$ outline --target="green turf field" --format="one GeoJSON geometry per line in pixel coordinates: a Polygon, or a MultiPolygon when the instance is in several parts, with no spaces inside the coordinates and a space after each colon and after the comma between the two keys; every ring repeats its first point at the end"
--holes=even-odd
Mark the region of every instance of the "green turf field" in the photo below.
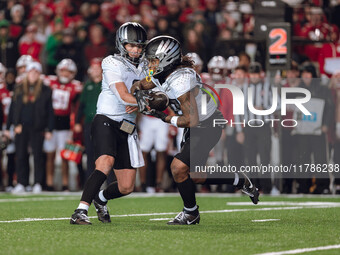
{"type": "MultiPolygon", "coordinates": [[[[221,197],[214,195],[197,197],[201,213],[201,221],[199,225],[189,226],[166,226],[167,219],[175,216],[182,208],[181,199],[176,195],[161,197],[127,197],[108,202],[112,220],[112,224],[104,224],[98,221],[96,217],[91,218],[93,225],[89,226],[78,226],[69,224],[69,218],[78,204],[80,195],[62,196],[64,195],[16,196],[0,194],[0,254],[98,254],[102,255],[113,254],[256,254],[335,245],[339,248],[311,252],[303,254],[340,254],[340,201],[340,197],[261,197],[260,203],[256,206],[251,204],[249,198],[245,196],[221,197]],[[253,220],[265,220],[271,219],[274,221],[253,222],[253,220]]],[[[88,215],[97,216],[92,206],[88,215]]]]}

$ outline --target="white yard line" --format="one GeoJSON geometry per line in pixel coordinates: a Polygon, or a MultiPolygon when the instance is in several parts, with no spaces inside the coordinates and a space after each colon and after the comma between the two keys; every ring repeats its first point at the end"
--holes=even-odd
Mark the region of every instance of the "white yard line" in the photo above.
{"type": "MultiPolygon", "coordinates": [[[[201,214],[210,213],[227,213],[238,212],[259,211],[265,211],[286,210],[295,210],[304,209],[325,208],[329,208],[340,207],[340,204],[336,206],[322,205],[324,206],[310,206],[302,207],[304,206],[286,207],[279,207],[265,208],[243,209],[236,209],[218,210],[200,211],[201,214]]],[[[0,223],[8,223],[23,222],[44,221],[66,220],[70,219],[71,218],[67,218],[63,217],[64,218],[27,218],[23,219],[13,220],[0,221],[0,223]]],[[[109,215],[113,218],[126,217],[139,217],[150,216],[171,215],[175,215],[179,213],[177,212],[165,212],[163,213],[153,213],[135,214],[113,215],[109,215]]],[[[97,218],[97,216],[89,216],[89,218],[97,218]]]]}
{"type": "Polygon", "coordinates": [[[319,251],[323,250],[340,249],[340,244],[336,245],[324,246],[310,248],[306,248],[291,250],[277,252],[273,252],[257,254],[255,255],[277,255],[294,254],[298,254],[308,252],[319,251]]]}
{"type": "MultiPolygon", "coordinates": [[[[260,201],[259,205],[264,206],[321,206],[325,205],[334,206],[340,206],[340,202],[302,202],[282,201],[274,201],[262,202],[260,201]]],[[[251,202],[227,202],[226,204],[230,206],[244,206],[253,205],[253,203],[251,202]]]]}
{"type": "Polygon", "coordinates": [[[171,220],[174,218],[154,218],[150,219],[150,221],[164,221],[171,220]]]}
{"type": "Polygon", "coordinates": [[[258,220],[252,220],[252,222],[265,222],[276,221],[280,221],[280,219],[260,219],[258,220]]]}
{"type": "Polygon", "coordinates": [[[4,199],[0,199],[0,203],[24,202],[41,201],[58,201],[71,200],[75,200],[80,198],[76,197],[63,196],[61,197],[45,197],[27,198],[22,198],[4,199]]]}

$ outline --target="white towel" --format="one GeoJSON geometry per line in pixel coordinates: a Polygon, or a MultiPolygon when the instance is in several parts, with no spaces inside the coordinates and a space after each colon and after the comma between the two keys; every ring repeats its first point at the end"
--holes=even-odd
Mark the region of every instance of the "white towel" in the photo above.
{"type": "Polygon", "coordinates": [[[138,135],[136,129],[132,134],[128,135],[128,144],[130,157],[131,165],[134,168],[136,168],[144,166],[144,161],[142,153],[140,148],[138,135]]]}

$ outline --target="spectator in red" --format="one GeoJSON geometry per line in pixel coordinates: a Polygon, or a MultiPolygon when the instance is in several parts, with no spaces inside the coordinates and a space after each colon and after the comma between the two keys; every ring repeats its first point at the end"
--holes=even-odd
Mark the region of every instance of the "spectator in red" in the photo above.
{"type": "MultiPolygon", "coordinates": [[[[47,152],[46,173],[46,182],[49,190],[53,190],[53,179],[55,159],[56,151],[60,151],[65,148],[67,141],[71,140],[72,134],[71,129],[71,123],[70,119],[75,110],[82,88],[82,84],[78,81],[74,80],[77,70],[75,63],[70,59],[63,59],[57,66],[56,70],[57,76],[49,76],[45,78],[45,82],[52,90],[53,107],[55,118],[55,128],[51,140],[45,141],[44,148],[45,152],[47,152]]],[[[68,190],[68,161],[64,159],[62,161],[62,176],[63,190],[68,190]]]]}
{"type": "Polygon", "coordinates": [[[239,8],[242,15],[243,30],[243,34],[245,38],[250,38],[253,34],[255,23],[255,19],[252,13],[253,11],[251,5],[247,3],[244,3],[240,5],[240,8],[239,8]]]}
{"type": "Polygon", "coordinates": [[[128,7],[129,6],[124,5],[122,6],[121,6],[115,11],[117,11],[117,15],[115,17],[114,25],[116,28],[120,26],[126,22],[129,22],[131,19],[131,15],[132,15],[128,7]]]}
{"type": "Polygon", "coordinates": [[[37,41],[41,43],[41,44],[45,44],[49,35],[52,33],[51,29],[48,25],[48,21],[46,20],[45,16],[41,14],[38,14],[31,18],[31,20],[37,25],[37,32],[36,37],[37,41]]]}
{"type": "Polygon", "coordinates": [[[31,13],[30,16],[34,16],[38,14],[44,15],[44,17],[48,20],[50,20],[52,17],[54,13],[54,11],[53,0],[38,0],[32,7],[31,13]]]}
{"type": "Polygon", "coordinates": [[[193,21],[193,13],[196,11],[203,11],[204,9],[205,8],[201,5],[200,0],[188,0],[187,3],[188,5],[182,12],[179,19],[181,23],[186,23],[192,21],[193,21]]]}
{"type": "MultiPolygon", "coordinates": [[[[129,13],[130,17],[130,20],[127,21],[131,21],[131,16],[132,16],[139,13],[137,12],[136,8],[133,5],[128,3],[130,1],[122,0],[115,0],[113,5],[112,12],[113,17],[117,18],[118,15],[122,15],[117,13],[123,8],[123,9],[127,9],[123,11],[129,13]]],[[[117,28],[116,24],[115,27],[117,28]]],[[[119,17],[118,19],[120,19],[119,17]]]]}
{"type": "Polygon", "coordinates": [[[339,30],[337,26],[333,25],[331,28],[331,32],[330,36],[332,42],[330,43],[323,44],[323,45],[319,53],[318,62],[319,62],[320,72],[321,75],[331,77],[332,73],[334,72],[333,68],[337,65],[330,61],[333,61],[337,59],[338,59],[340,64],[340,47],[339,34],[339,30]]]}
{"type": "Polygon", "coordinates": [[[115,28],[113,22],[112,23],[113,18],[111,14],[112,4],[107,2],[105,2],[101,4],[100,9],[100,17],[98,18],[98,22],[105,28],[108,33],[113,33],[115,28]]]}
{"type": "Polygon", "coordinates": [[[98,58],[103,58],[107,55],[108,49],[105,38],[103,32],[103,27],[99,24],[95,24],[90,27],[89,32],[89,36],[90,42],[86,45],[84,50],[87,61],[89,64],[91,61],[91,59],[98,58]]]}
{"type": "Polygon", "coordinates": [[[10,36],[13,38],[19,38],[23,35],[25,30],[24,21],[24,14],[25,14],[23,6],[19,4],[17,4],[12,7],[10,12],[11,18],[10,32],[10,36]]]}
{"type": "MultiPolygon", "coordinates": [[[[307,23],[301,30],[301,36],[316,42],[318,41],[329,40],[330,36],[331,26],[324,21],[323,18],[323,11],[321,8],[317,7],[312,7],[311,10],[311,17],[310,22],[307,23]]],[[[314,44],[312,45],[306,45],[304,48],[303,53],[310,58],[311,61],[318,61],[318,57],[322,44],[314,44]]]]}
{"type": "Polygon", "coordinates": [[[62,19],[65,26],[65,27],[69,27],[74,25],[74,21],[75,7],[69,0],[62,0],[54,4],[55,13],[55,17],[58,17],[62,19]]]}
{"type": "Polygon", "coordinates": [[[310,11],[311,7],[309,6],[304,6],[304,8],[294,8],[293,11],[293,34],[297,36],[301,36],[301,30],[309,21],[310,23],[311,16],[310,11]]]}
{"type": "Polygon", "coordinates": [[[156,10],[158,16],[164,16],[168,14],[167,9],[165,5],[164,4],[164,0],[151,0],[152,6],[154,10],[156,10]]]}
{"type": "Polygon", "coordinates": [[[241,22],[241,13],[237,11],[237,7],[235,3],[233,2],[229,2],[224,9],[221,14],[222,14],[223,20],[218,23],[220,30],[226,28],[230,29],[232,32],[232,37],[235,38],[239,37],[239,35],[241,35],[243,30],[243,26],[241,22]]]}
{"type": "Polygon", "coordinates": [[[38,41],[36,37],[37,31],[37,26],[35,23],[31,23],[26,29],[26,32],[19,41],[19,51],[21,55],[28,55],[32,56],[33,59],[38,61],[39,59],[40,52],[42,47],[42,44],[38,41]]]}

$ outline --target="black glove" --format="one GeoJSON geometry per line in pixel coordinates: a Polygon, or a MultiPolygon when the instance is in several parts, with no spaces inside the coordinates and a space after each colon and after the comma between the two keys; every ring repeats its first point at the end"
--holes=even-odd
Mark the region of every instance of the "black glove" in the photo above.
{"type": "Polygon", "coordinates": [[[168,115],[161,111],[158,111],[154,109],[149,110],[151,111],[145,112],[146,115],[149,115],[160,119],[165,122],[165,120],[168,115]]]}
{"type": "Polygon", "coordinates": [[[139,112],[143,112],[147,110],[146,106],[148,106],[149,105],[147,100],[152,100],[152,97],[149,96],[149,92],[146,90],[135,90],[134,94],[133,95],[135,96],[138,106],[138,110],[139,112]]]}

